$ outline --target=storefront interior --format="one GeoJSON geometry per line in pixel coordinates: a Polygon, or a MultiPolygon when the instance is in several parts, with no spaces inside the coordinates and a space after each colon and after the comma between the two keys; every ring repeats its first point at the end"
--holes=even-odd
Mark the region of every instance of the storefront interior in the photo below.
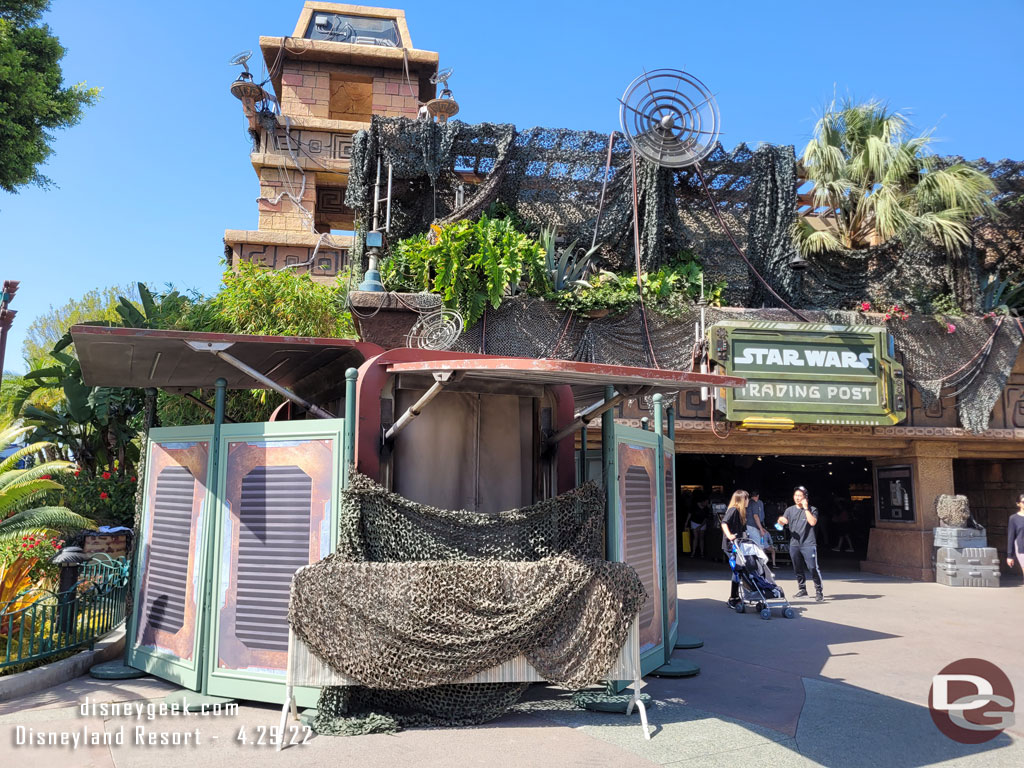
{"type": "MultiPolygon", "coordinates": [[[[873,485],[870,460],[863,458],[821,456],[676,454],[677,500],[681,530],[689,512],[701,498],[709,498],[713,505],[726,505],[734,490],[759,491],[769,526],[791,502],[795,486],[802,485],[808,489],[812,504],[822,511],[818,535],[819,548],[823,553],[837,546],[844,527],[848,527],[850,538],[843,541],[839,552],[828,552],[828,559],[860,560],[866,555],[869,535],[874,519],[873,485]],[[853,552],[848,552],[851,540],[853,552]],[[844,511],[847,524],[843,523],[844,511]]],[[[713,520],[709,523],[704,553],[713,560],[719,553],[721,537],[713,520]]],[[[689,555],[680,551],[681,560],[689,555]]]]}

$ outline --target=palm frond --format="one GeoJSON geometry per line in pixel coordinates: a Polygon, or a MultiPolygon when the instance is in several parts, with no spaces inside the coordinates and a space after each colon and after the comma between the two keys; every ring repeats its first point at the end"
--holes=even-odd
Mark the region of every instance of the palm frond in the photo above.
{"type": "Polygon", "coordinates": [[[84,529],[95,530],[95,522],[76,513],[65,507],[55,506],[44,506],[21,511],[10,517],[0,522],[0,541],[8,540],[17,536],[25,535],[25,531],[40,529],[68,532],[84,529]]]}

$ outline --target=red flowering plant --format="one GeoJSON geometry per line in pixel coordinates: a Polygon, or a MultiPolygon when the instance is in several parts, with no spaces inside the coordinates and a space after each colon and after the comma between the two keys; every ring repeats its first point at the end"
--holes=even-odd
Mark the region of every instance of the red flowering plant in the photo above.
{"type": "Polygon", "coordinates": [[[5,571],[18,560],[28,564],[28,574],[27,579],[31,584],[54,590],[60,566],[49,562],[63,548],[64,540],[56,533],[50,531],[33,533],[0,541],[0,571],[5,571]]]}
{"type": "Polygon", "coordinates": [[[94,520],[99,525],[134,527],[135,507],[135,498],[137,479],[134,475],[120,474],[115,466],[92,475],[85,471],[63,478],[63,491],[53,491],[48,503],[63,504],[94,520]]]}

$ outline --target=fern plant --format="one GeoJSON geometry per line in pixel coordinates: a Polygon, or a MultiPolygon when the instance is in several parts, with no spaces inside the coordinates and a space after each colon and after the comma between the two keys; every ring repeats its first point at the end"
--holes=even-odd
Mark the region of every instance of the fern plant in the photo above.
{"type": "Polygon", "coordinates": [[[497,308],[506,296],[514,295],[524,288],[542,295],[546,285],[544,253],[540,244],[516,228],[511,219],[493,219],[484,214],[477,221],[461,220],[436,230],[433,244],[426,236],[418,235],[399,242],[381,268],[383,282],[389,290],[429,291],[440,295],[445,306],[456,309],[463,315],[467,328],[480,319],[487,305],[497,308]]]}
{"type": "MultiPolygon", "coordinates": [[[[67,460],[47,461],[28,468],[19,469],[18,465],[23,459],[40,454],[50,444],[41,442],[28,445],[14,452],[0,463],[0,542],[32,534],[40,534],[50,530],[69,531],[96,527],[92,521],[62,506],[33,506],[34,502],[49,491],[63,488],[51,477],[73,470],[75,465],[67,460]]],[[[27,432],[32,431],[33,427],[7,428],[0,433],[0,449],[6,448],[27,432]]]]}

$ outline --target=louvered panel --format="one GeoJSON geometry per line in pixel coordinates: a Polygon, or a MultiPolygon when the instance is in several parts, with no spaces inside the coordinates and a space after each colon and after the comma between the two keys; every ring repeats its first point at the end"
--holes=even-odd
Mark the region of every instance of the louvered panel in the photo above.
{"type": "Polygon", "coordinates": [[[639,623],[641,627],[649,626],[655,617],[655,602],[658,592],[655,583],[657,577],[652,523],[653,513],[651,502],[651,477],[643,467],[634,465],[627,469],[624,482],[625,496],[622,503],[625,527],[625,561],[634,568],[641,580],[648,596],[640,613],[639,623]]]}
{"type": "Polygon", "coordinates": [[[147,569],[146,598],[142,618],[144,625],[174,634],[183,627],[188,576],[195,478],[186,467],[170,466],[163,469],[157,476],[152,531],[147,569]]]}
{"type": "Polygon", "coordinates": [[[246,646],[253,649],[287,651],[288,641],[287,610],[291,579],[297,569],[309,564],[310,510],[312,499],[312,479],[297,466],[265,466],[254,468],[241,482],[240,528],[238,542],[236,636],[246,646]]]}
{"type": "Polygon", "coordinates": [[[664,456],[665,475],[664,479],[666,506],[665,510],[666,528],[667,598],[668,622],[670,629],[676,621],[677,597],[677,539],[676,516],[676,499],[674,477],[674,455],[667,452],[664,456]]]}

